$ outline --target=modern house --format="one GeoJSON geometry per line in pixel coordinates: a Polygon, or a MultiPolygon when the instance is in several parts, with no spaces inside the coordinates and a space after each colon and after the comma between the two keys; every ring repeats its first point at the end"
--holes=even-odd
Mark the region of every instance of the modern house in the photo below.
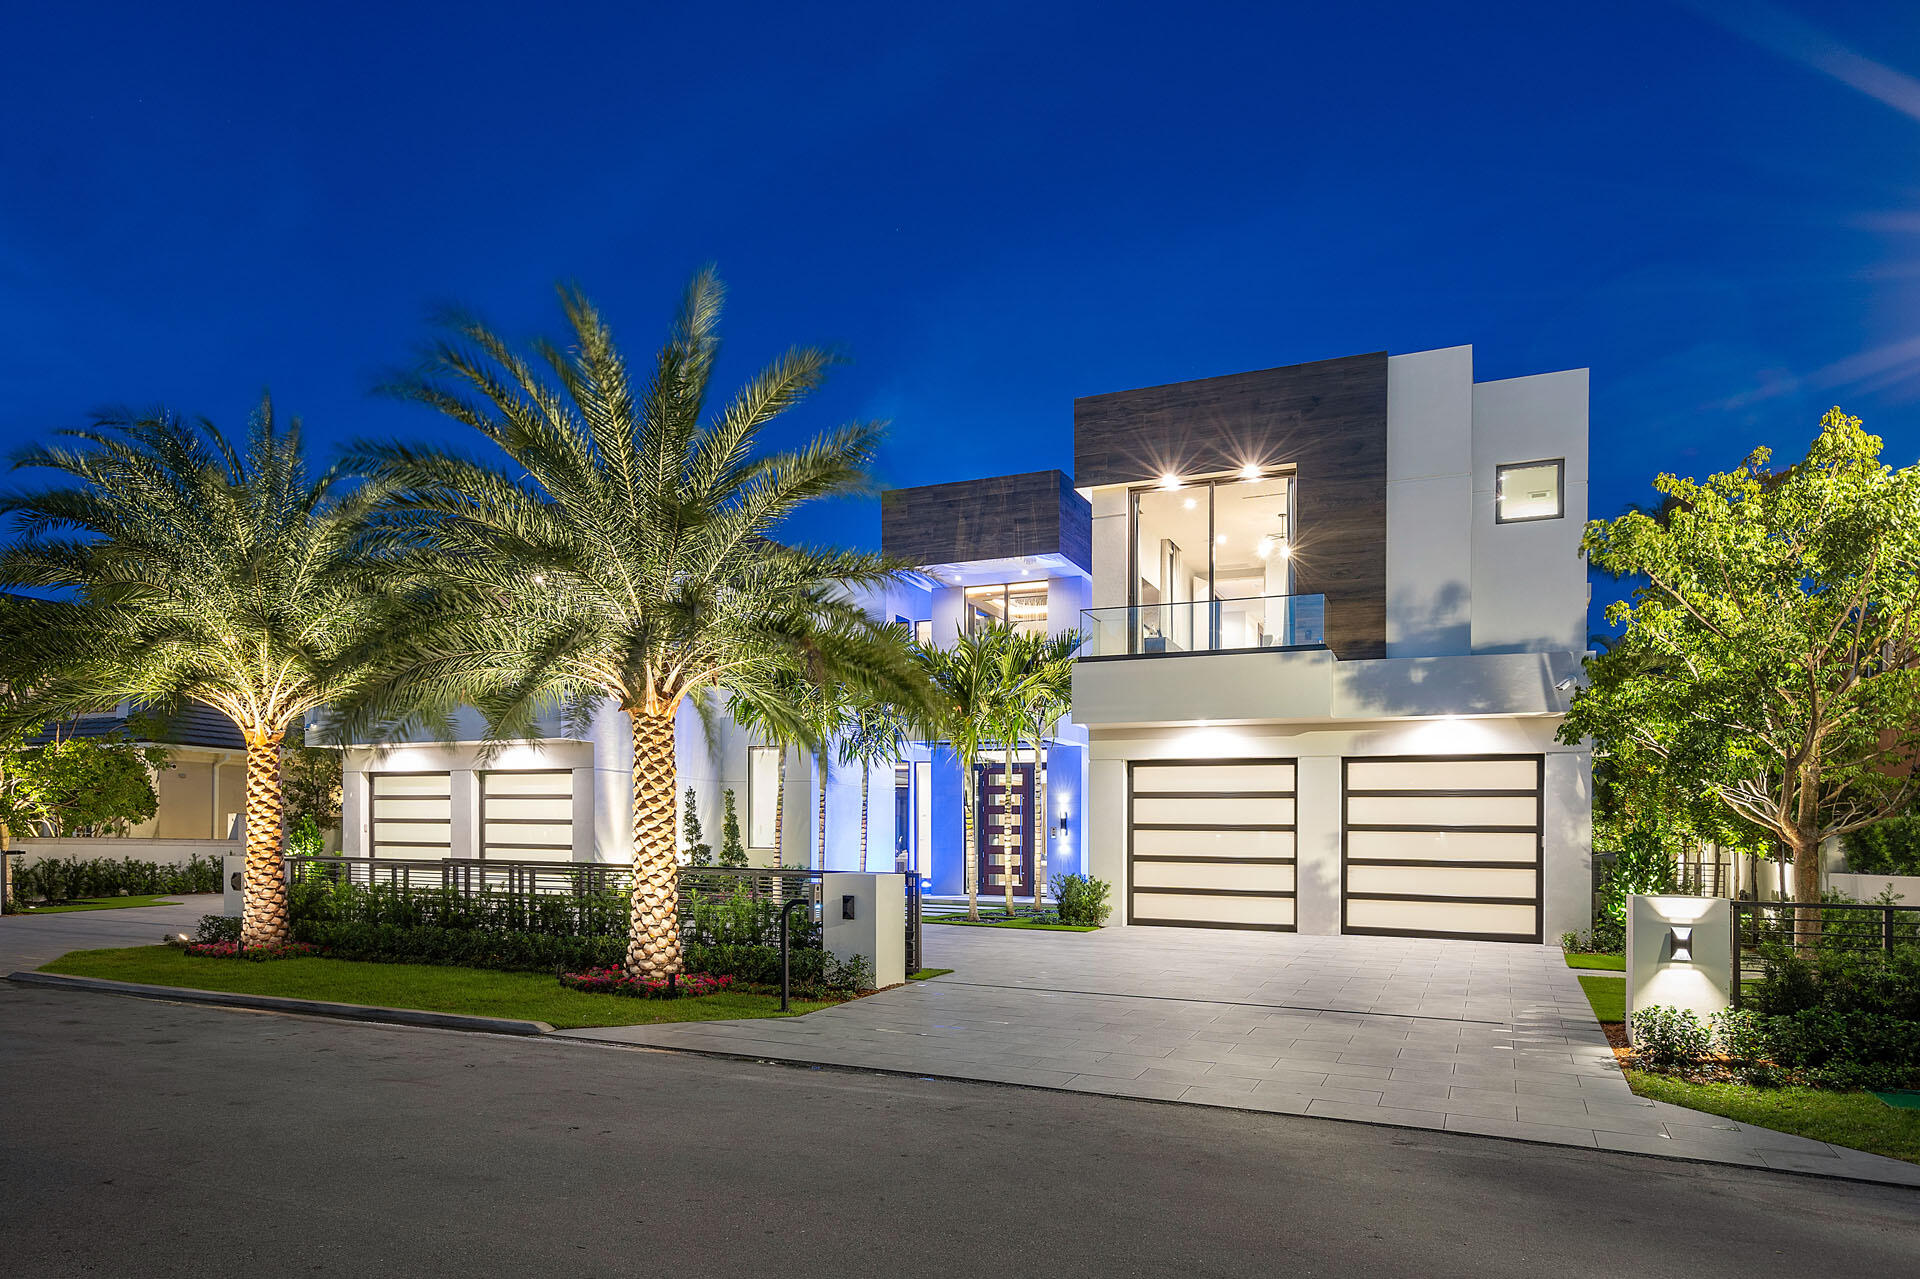
{"type": "MultiPolygon", "coordinates": [[[[989,620],[1052,633],[1083,631],[1070,718],[1049,751],[1050,813],[1037,814],[1032,750],[981,766],[982,896],[1031,893],[1035,844],[1044,837],[1055,872],[1085,871],[1115,885],[1119,924],[1538,941],[1590,922],[1590,754],[1555,740],[1586,650],[1587,583],[1577,548],[1586,516],[1588,411],[1585,370],[1476,383],[1471,347],[1395,356],[1378,353],[1083,398],[1075,403],[1075,476],[1049,470],[883,493],[881,542],[886,553],[919,567],[863,604],[936,647],[989,620]]],[[[460,742],[351,746],[345,760],[343,853],[392,857],[621,861],[630,857],[630,749],[625,718],[609,710],[579,735],[554,726],[536,742],[486,746],[476,721],[460,742]]],[[[894,768],[870,770],[868,844],[862,859],[858,768],[818,776],[812,759],[788,752],[781,859],[790,865],[909,870],[934,894],[964,893],[960,770],[946,743],[913,744],[894,768]],[[815,799],[826,786],[828,847],[818,856],[815,799]]],[[[732,790],[751,863],[772,865],[781,755],[718,713],[707,723],[687,707],[678,726],[681,788],[693,790],[709,845],[719,847],[723,795],[732,790]]]]}
{"type": "Polygon", "coordinates": [[[1378,353],[1084,398],[1075,403],[1075,482],[1092,503],[1092,603],[1074,685],[1074,718],[1090,735],[1089,870],[1114,884],[1130,924],[1534,941],[1587,925],[1590,913],[1590,753],[1555,741],[1584,653],[1587,588],[1578,546],[1586,515],[1589,381],[1584,369],[1477,384],[1469,346],[1395,356],[1378,353]]]}

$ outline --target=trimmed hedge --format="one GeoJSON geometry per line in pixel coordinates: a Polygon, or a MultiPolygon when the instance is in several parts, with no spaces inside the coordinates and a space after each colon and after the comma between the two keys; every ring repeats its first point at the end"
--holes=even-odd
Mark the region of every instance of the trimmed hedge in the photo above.
{"type": "Polygon", "coordinates": [[[184,866],[126,858],[47,858],[17,868],[12,879],[13,893],[19,900],[56,902],[133,895],[157,895],[219,892],[222,867],[218,858],[193,854],[184,866]]]}

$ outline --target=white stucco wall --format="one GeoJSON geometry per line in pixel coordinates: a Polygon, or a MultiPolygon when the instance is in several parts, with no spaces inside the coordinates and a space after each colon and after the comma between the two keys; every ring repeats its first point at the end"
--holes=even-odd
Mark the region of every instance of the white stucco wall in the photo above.
{"type": "Polygon", "coordinates": [[[1587,582],[1578,547],[1588,512],[1588,370],[1581,369],[1477,384],[1473,389],[1472,652],[1479,653],[1550,650],[1581,652],[1587,648],[1587,582]],[[1564,457],[1564,516],[1558,520],[1495,524],[1495,476],[1499,465],[1564,457]]]}
{"type": "Polygon", "coordinates": [[[1388,657],[1435,656],[1468,653],[1471,642],[1473,379],[1472,347],[1463,346],[1390,357],[1388,361],[1387,597],[1386,641],[1388,657]]]}

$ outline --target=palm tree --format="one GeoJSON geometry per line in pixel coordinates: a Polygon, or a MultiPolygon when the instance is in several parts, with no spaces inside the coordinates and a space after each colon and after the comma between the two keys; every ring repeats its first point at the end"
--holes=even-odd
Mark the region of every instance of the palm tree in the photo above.
{"type": "Polygon", "coordinates": [[[1016,660],[1023,676],[1020,682],[1023,731],[1035,745],[1036,775],[1035,833],[1036,843],[1033,895],[1034,909],[1039,911],[1045,892],[1050,849],[1049,768],[1050,741],[1061,719],[1071,710],[1073,659],[1082,639],[1078,632],[1071,631],[1053,636],[1032,634],[1015,637],[1016,660]]]}
{"type": "Polygon", "coordinates": [[[898,762],[904,754],[908,735],[907,724],[897,707],[869,699],[862,699],[851,706],[846,723],[846,730],[839,740],[838,759],[843,766],[858,766],[861,771],[861,821],[859,866],[864,871],[871,869],[869,858],[870,805],[869,798],[870,772],[873,766],[898,762]]]}
{"type": "Polygon", "coordinates": [[[637,387],[601,316],[578,290],[559,290],[570,329],[566,347],[537,341],[524,356],[476,320],[458,318],[427,353],[426,367],[392,389],[472,428],[503,457],[479,461],[457,452],[392,444],[359,446],[355,460],[394,489],[375,518],[376,539],[397,573],[438,583],[458,600],[443,623],[418,637],[418,658],[405,677],[350,710],[357,720],[394,715],[445,720],[460,703],[477,707],[494,736],[523,735],[555,708],[579,723],[608,698],[630,719],[633,738],[633,882],[627,972],[662,978],[681,971],[674,831],[674,715],[688,701],[709,715],[715,689],[752,699],[770,697],[782,681],[836,682],[920,701],[916,674],[896,630],[874,623],[849,597],[849,589],[879,584],[891,571],[877,555],[786,546],[770,539],[783,520],[809,501],[862,491],[881,426],[855,423],[821,434],[797,450],[754,456],[760,430],[820,384],[833,359],[818,349],[794,348],[756,375],[725,404],[707,411],[723,288],[707,269],[696,276],[650,373],[637,387]]]}
{"type": "Polygon", "coordinates": [[[189,699],[214,707],[234,723],[246,741],[244,945],[269,946],[289,940],[289,922],[283,864],[282,741],[308,713],[364,688],[421,616],[423,591],[374,592],[361,546],[362,518],[378,493],[338,467],[314,473],[304,456],[298,419],[282,428],[265,398],[238,447],[211,423],[163,411],[104,413],[90,427],[60,433],[77,443],[32,447],[16,457],[14,466],[60,472],[68,483],[0,501],[14,532],[0,552],[0,584],[65,592],[72,598],[34,610],[33,624],[4,638],[17,662],[42,674],[34,713],[63,717],[111,710],[120,703],[163,704],[189,699]]]}
{"type": "Polygon", "coordinates": [[[960,635],[951,646],[940,648],[914,648],[932,690],[934,705],[925,725],[931,739],[945,739],[958,757],[962,777],[964,877],[971,919],[978,919],[980,861],[976,815],[976,763],[997,744],[1005,740],[1008,717],[1013,632],[1003,625],[991,625],[960,635]]]}

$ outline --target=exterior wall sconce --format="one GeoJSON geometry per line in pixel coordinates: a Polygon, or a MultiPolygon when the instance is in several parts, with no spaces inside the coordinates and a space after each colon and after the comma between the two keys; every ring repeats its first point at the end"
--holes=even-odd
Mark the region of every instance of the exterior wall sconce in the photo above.
{"type": "Polygon", "coordinates": [[[1674,926],[1669,928],[1669,947],[1668,962],[1691,962],[1693,957],[1691,951],[1693,927],[1689,926],[1674,926]]]}

